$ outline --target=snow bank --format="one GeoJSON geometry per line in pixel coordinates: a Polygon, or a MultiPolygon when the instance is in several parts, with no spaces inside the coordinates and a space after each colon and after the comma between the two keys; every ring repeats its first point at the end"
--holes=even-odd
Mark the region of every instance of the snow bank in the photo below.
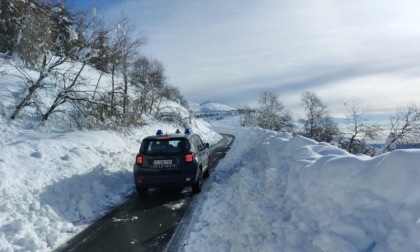
{"type": "Polygon", "coordinates": [[[189,233],[185,241],[184,251],[420,251],[420,169],[417,164],[420,159],[420,150],[399,150],[373,158],[362,156],[355,156],[326,143],[318,143],[309,139],[253,128],[224,126],[223,122],[215,129],[233,134],[237,137],[232,148],[213,174],[211,189],[205,193],[206,199],[198,217],[198,222],[190,224],[189,233]]]}

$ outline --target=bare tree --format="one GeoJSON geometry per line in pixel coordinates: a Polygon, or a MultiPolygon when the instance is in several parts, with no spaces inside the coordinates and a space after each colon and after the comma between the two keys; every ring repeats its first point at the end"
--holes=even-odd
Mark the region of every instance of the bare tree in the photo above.
{"type": "Polygon", "coordinates": [[[139,36],[135,37],[131,32],[135,30],[133,26],[129,24],[127,19],[123,18],[122,22],[120,23],[119,28],[117,34],[117,42],[120,48],[121,55],[120,60],[121,67],[121,71],[123,78],[123,88],[122,86],[123,94],[123,101],[122,105],[123,109],[123,114],[126,115],[127,113],[127,109],[129,98],[128,99],[129,79],[129,67],[133,62],[135,57],[138,53],[139,47],[145,44],[146,40],[144,36],[139,36]]]}
{"type": "Polygon", "coordinates": [[[58,93],[55,98],[54,102],[50,105],[49,109],[42,116],[42,121],[44,121],[48,120],[49,116],[54,113],[59,106],[65,103],[70,100],[74,102],[76,100],[88,100],[82,98],[77,94],[81,93],[76,88],[78,85],[78,81],[81,74],[83,70],[86,65],[85,61],[81,66],[79,70],[72,79],[70,85],[67,86],[66,83],[68,79],[68,74],[64,74],[63,81],[62,80],[63,85],[62,89],[58,93]]]}
{"type": "Polygon", "coordinates": [[[149,94],[150,91],[148,77],[150,70],[150,60],[144,56],[139,56],[135,61],[132,68],[131,73],[131,81],[138,91],[138,97],[136,101],[135,112],[141,117],[148,107],[147,103],[149,94]]]}
{"type": "Polygon", "coordinates": [[[25,80],[28,86],[26,88],[24,97],[17,106],[15,110],[12,114],[10,118],[15,119],[25,106],[26,107],[32,103],[32,98],[35,94],[38,89],[44,88],[46,84],[42,81],[56,68],[64,63],[68,58],[68,56],[64,55],[60,57],[48,57],[46,53],[37,79],[33,79],[24,66],[19,65],[15,66],[20,73],[20,77],[25,80]]]}
{"type": "Polygon", "coordinates": [[[129,84],[130,66],[133,64],[138,53],[139,48],[146,43],[146,37],[144,36],[132,34],[135,30],[133,26],[129,22],[127,18],[123,15],[120,22],[116,26],[114,39],[110,48],[110,60],[112,80],[112,87],[110,92],[111,96],[111,116],[116,112],[116,98],[117,90],[121,90],[122,101],[121,105],[122,109],[122,114],[126,117],[129,100],[128,94],[130,83],[129,84]],[[123,82],[120,88],[115,82],[115,78],[117,71],[122,74],[123,82]]]}
{"type": "Polygon", "coordinates": [[[137,87],[139,95],[139,99],[138,103],[140,107],[140,114],[147,113],[152,113],[152,109],[155,104],[164,93],[161,91],[165,88],[166,82],[166,77],[164,73],[164,67],[162,63],[156,60],[148,58],[144,56],[139,56],[133,65],[132,71],[130,76],[133,84],[137,87]]]}
{"type": "Polygon", "coordinates": [[[277,131],[292,131],[293,128],[292,119],[289,112],[282,103],[279,99],[278,95],[271,92],[263,92],[260,97],[258,111],[258,116],[257,120],[260,127],[277,131]]]}
{"type": "Polygon", "coordinates": [[[256,126],[257,124],[257,110],[248,106],[246,106],[241,109],[240,108],[241,117],[240,115],[240,120],[241,126],[256,126]]]}
{"type": "Polygon", "coordinates": [[[388,136],[383,146],[378,150],[376,154],[381,154],[389,151],[396,150],[397,144],[404,143],[414,143],[419,140],[420,130],[420,109],[417,104],[410,102],[406,107],[402,108],[398,108],[395,114],[391,115],[390,120],[390,127],[388,136]]]}
{"type": "Polygon", "coordinates": [[[300,121],[303,123],[303,130],[302,135],[313,139],[319,141],[331,142],[335,136],[339,135],[339,131],[337,125],[330,116],[328,108],[314,92],[306,91],[302,94],[301,99],[305,107],[306,117],[300,121]]]}
{"type": "Polygon", "coordinates": [[[368,120],[366,116],[367,107],[363,106],[359,103],[354,101],[350,104],[344,103],[346,108],[347,112],[346,118],[344,123],[345,125],[344,131],[342,133],[343,136],[340,142],[340,147],[346,149],[349,153],[356,154],[361,153],[373,155],[372,148],[365,142],[368,140],[373,140],[377,139],[380,128],[378,125],[374,125],[368,124],[368,120]]]}
{"type": "Polygon", "coordinates": [[[117,88],[116,77],[119,68],[121,68],[121,60],[123,53],[120,39],[118,37],[118,29],[119,25],[117,23],[116,28],[112,29],[117,32],[116,33],[113,38],[113,39],[109,48],[109,65],[111,77],[111,90],[109,91],[110,99],[110,116],[113,116],[116,112],[116,106],[115,102],[116,98],[116,92],[117,88]]]}

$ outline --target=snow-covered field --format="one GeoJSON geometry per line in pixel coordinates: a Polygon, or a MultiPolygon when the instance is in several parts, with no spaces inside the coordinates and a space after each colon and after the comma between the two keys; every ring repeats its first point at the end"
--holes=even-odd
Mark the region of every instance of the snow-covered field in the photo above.
{"type": "Polygon", "coordinates": [[[210,189],[205,193],[203,205],[195,218],[196,222],[189,225],[189,233],[185,239],[185,251],[372,251],[420,251],[420,150],[399,150],[373,158],[364,156],[354,156],[326,143],[320,143],[301,137],[254,128],[239,127],[237,122],[219,121],[213,128],[219,131],[235,135],[236,139],[231,149],[212,175],[210,189]]]}

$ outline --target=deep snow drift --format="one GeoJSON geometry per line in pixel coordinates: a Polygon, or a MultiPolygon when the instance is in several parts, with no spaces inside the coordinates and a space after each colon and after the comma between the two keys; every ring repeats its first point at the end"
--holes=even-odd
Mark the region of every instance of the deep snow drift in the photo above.
{"type": "Polygon", "coordinates": [[[364,156],[355,156],[326,143],[320,143],[301,137],[254,128],[238,127],[238,123],[227,127],[228,121],[223,121],[214,126],[218,131],[234,134],[236,139],[231,149],[212,175],[210,189],[201,196],[205,198],[200,211],[196,213],[195,223],[190,223],[189,232],[184,242],[184,251],[385,251],[420,251],[420,169],[418,163],[420,159],[420,150],[399,150],[373,158],[364,156]]]}

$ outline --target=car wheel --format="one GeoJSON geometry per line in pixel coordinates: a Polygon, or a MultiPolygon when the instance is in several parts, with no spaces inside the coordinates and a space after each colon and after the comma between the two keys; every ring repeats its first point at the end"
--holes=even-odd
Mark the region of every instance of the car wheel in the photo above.
{"type": "Polygon", "coordinates": [[[192,187],[193,194],[194,193],[200,193],[202,189],[202,172],[200,169],[198,178],[196,182],[192,187]]]}
{"type": "Polygon", "coordinates": [[[148,188],[136,186],[136,190],[139,196],[143,196],[142,197],[147,195],[148,189],[148,188]]]}
{"type": "Polygon", "coordinates": [[[210,167],[207,167],[206,171],[204,173],[204,177],[206,178],[210,176],[210,167]]]}

